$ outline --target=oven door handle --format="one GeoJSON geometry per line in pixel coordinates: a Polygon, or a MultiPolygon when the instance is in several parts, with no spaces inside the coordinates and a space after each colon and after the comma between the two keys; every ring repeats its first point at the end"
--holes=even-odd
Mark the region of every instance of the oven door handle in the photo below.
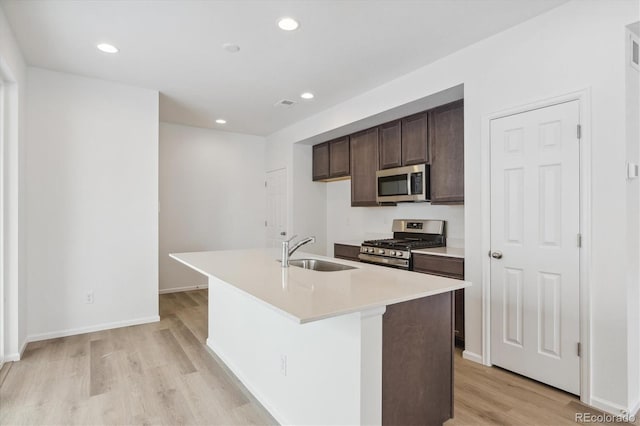
{"type": "Polygon", "coordinates": [[[387,258],[387,257],[376,256],[360,253],[358,256],[359,259],[368,262],[380,264],[385,264],[395,266],[405,267],[408,268],[409,266],[409,261],[406,259],[387,258]]]}

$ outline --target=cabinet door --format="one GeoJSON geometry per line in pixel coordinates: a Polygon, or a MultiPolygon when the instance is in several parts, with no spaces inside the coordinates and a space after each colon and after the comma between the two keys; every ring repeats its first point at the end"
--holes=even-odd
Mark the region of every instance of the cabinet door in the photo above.
{"type": "Polygon", "coordinates": [[[413,253],[412,255],[413,267],[414,271],[447,277],[457,279],[464,279],[464,259],[444,256],[413,253]]]}
{"type": "Polygon", "coordinates": [[[455,291],[455,314],[454,325],[455,339],[458,344],[464,345],[465,331],[464,316],[464,289],[460,289],[455,291]]]}
{"type": "Polygon", "coordinates": [[[350,170],[350,156],[349,137],[345,135],[345,137],[329,142],[329,177],[333,178],[349,176],[350,170]]]}
{"type": "Polygon", "coordinates": [[[430,126],[431,176],[431,204],[460,204],[464,202],[464,110],[462,100],[433,109],[430,126]]]}
{"type": "Polygon", "coordinates": [[[329,147],[328,143],[324,143],[317,145],[313,146],[313,180],[315,181],[329,178],[329,147]]]}
{"type": "MultiPolygon", "coordinates": [[[[464,259],[415,253],[412,255],[414,271],[429,274],[443,276],[456,279],[464,279],[464,259]]],[[[455,312],[454,319],[455,341],[458,346],[464,347],[465,329],[464,318],[465,320],[464,309],[464,289],[455,290],[455,312]]]]}
{"type": "Polygon", "coordinates": [[[376,199],[376,172],[378,168],[379,161],[378,150],[378,128],[374,128],[352,135],[351,138],[351,206],[374,206],[378,205],[376,199]]]}
{"type": "Polygon", "coordinates": [[[427,163],[429,162],[428,141],[428,122],[427,113],[421,113],[402,120],[402,165],[406,166],[409,165],[427,163]]]}
{"type": "Polygon", "coordinates": [[[355,261],[359,261],[358,256],[360,252],[360,246],[350,246],[336,243],[334,246],[334,257],[347,260],[355,261]]]}
{"type": "Polygon", "coordinates": [[[379,146],[380,156],[380,169],[384,169],[402,166],[402,152],[401,129],[401,121],[394,121],[396,122],[387,123],[380,126],[380,142],[379,146]]]}

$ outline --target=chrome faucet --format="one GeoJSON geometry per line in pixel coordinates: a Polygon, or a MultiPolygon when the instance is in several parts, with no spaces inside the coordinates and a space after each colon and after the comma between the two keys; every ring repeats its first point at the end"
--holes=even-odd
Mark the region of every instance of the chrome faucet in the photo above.
{"type": "Polygon", "coordinates": [[[310,243],[315,243],[316,239],[314,236],[308,237],[301,240],[292,247],[290,248],[289,246],[292,240],[298,236],[295,235],[289,239],[282,242],[282,253],[281,266],[284,268],[289,267],[289,259],[292,254],[303,245],[310,243]]]}

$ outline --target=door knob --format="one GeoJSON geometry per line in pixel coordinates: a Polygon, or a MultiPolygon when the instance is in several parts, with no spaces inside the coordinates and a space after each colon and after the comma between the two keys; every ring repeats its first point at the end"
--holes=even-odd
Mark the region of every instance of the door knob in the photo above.
{"type": "Polygon", "coordinates": [[[502,252],[496,251],[492,252],[491,253],[491,257],[495,259],[501,259],[503,256],[502,252]]]}

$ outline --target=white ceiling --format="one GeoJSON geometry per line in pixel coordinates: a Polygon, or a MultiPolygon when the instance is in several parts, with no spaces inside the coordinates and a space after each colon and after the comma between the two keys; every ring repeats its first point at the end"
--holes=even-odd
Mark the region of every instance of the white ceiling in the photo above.
{"type": "Polygon", "coordinates": [[[567,0],[503,0],[287,1],[166,1],[2,0],[0,1],[27,61],[30,65],[116,81],[161,91],[160,116],[165,121],[259,135],[266,135],[411,71],[559,5],[567,0]],[[282,16],[293,16],[301,23],[298,31],[284,32],[275,23],[282,16]],[[109,42],[121,49],[117,55],[108,55],[95,50],[98,42],[109,42]],[[276,108],[272,105],[282,99],[296,100],[298,104],[289,109],[276,108]],[[223,43],[237,43],[242,49],[232,55],[221,48],[223,43]],[[317,98],[305,102],[298,95],[304,91],[312,91],[317,98]],[[215,123],[215,118],[225,118],[228,122],[224,127],[215,123]]]}

